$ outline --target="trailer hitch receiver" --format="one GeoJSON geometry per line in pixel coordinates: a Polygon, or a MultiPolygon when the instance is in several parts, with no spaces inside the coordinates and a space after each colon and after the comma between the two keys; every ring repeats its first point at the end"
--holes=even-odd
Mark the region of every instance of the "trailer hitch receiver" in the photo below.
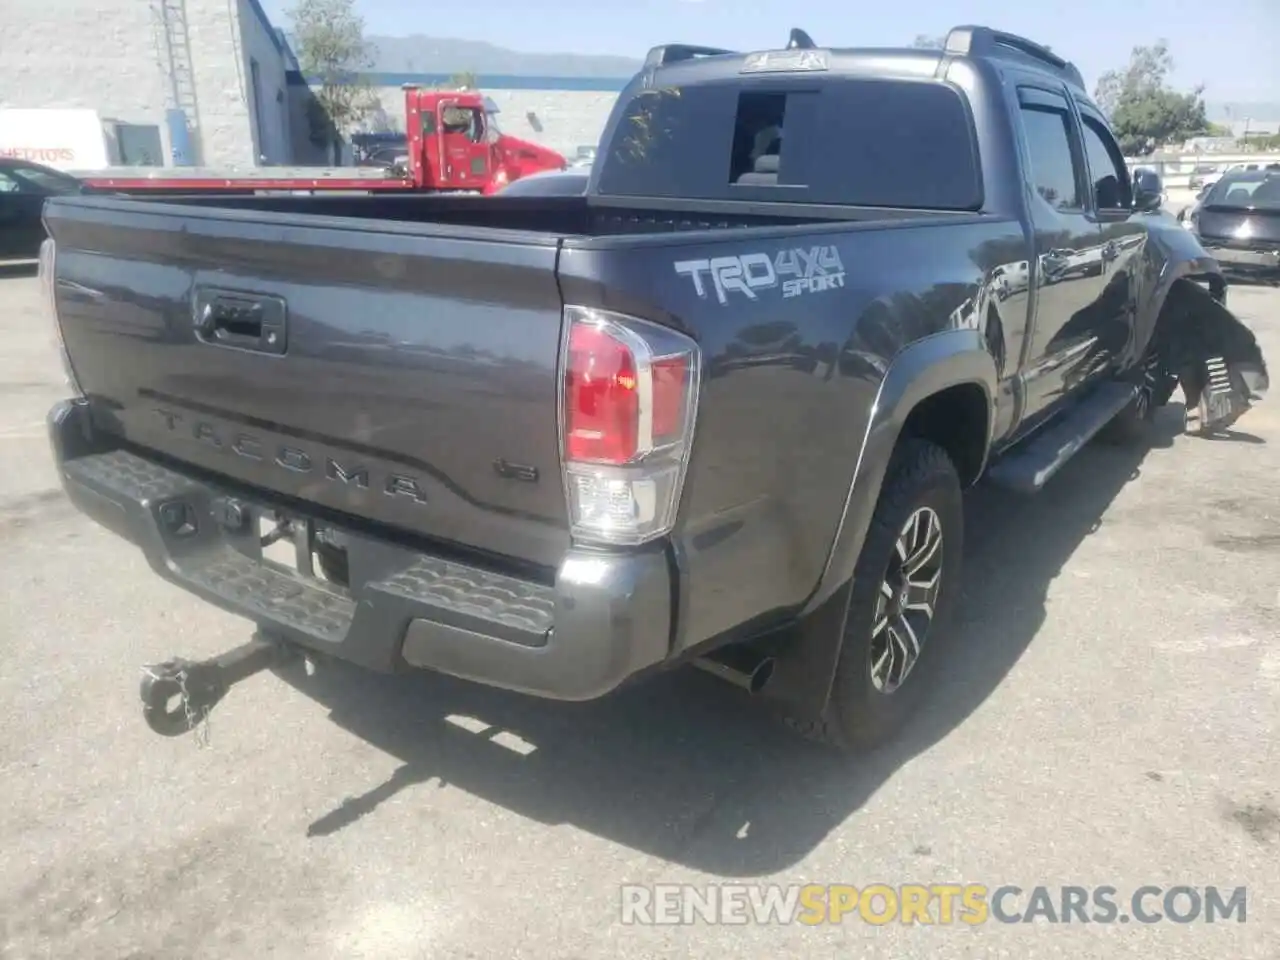
{"type": "Polygon", "coordinates": [[[248,642],[217,657],[198,661],[176,658],[144,667],[140,690],[144,719],[151,729],[162,736],[175,737],[196,729],[212,709],[235,684],[298,655],[290,645],[259,633],[248,642]]]}

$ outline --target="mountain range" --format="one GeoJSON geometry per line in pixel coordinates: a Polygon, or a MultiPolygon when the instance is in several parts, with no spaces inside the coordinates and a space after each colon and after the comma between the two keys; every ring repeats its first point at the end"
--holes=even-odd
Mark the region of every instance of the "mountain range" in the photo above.
{"type": "MultiPolygon", "coordinates": [[[[630,78],[640,69],[643,60],[636,58],[570,53],[532,53],[515,51],[480,41],[417,34],[403,37],[371,36],[366,38],[374,53],[373,71],[387,73],[451,74],[471,72],[483,81],[484,76],[523,76],[593,78],[630,78]]],[[[1206,102],[1206,112],[1212,122],[1242,121],[1246,116],[1260,124],[1280,124],[1280,103],[1206,102]]]]}
{"type": "Polygon", "coordinates": [[[404,37],[368,36],[367,41],[375,52],[373,69],[378,72],[447,74],[469,72],[478,76],[495,75],[613,78],[630,78],[641,68],[642,60],[632,58],[568,53],[528,53],[513,51],[480,41],[418,35],[404,37]]]}

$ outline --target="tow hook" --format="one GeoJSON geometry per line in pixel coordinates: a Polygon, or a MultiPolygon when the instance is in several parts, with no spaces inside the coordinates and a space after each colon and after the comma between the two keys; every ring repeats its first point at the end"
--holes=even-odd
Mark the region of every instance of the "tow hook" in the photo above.
{"type": "Polygon", "coordinates": [[[229,691],[232,686],[272,666],[280,664],[299,655],[292,645],[258,632],[249,642],[216,657],[198,661],[175,658],[144,667],[140,690],[144,720],[155,733],[168,737],[175,737],[194,730],[205,720],[212,709],[229,691]]]}

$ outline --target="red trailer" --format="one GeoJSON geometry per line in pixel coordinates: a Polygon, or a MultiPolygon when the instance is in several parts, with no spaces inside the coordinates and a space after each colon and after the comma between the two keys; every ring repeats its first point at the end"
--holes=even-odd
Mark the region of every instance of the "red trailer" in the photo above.
{"type": "Polygon", "coordinates": [[[307,167],[277,168],[250,175],[191,167],[179,173],[169,167],[144,176],[132,168],[81,177],[92,188],[126,193],[149,194],[373,192],[458,192],[492,194],[513,180],[537,171],[566,169],[566,158],[551,149],[501,133],[487,99],[476,91],[440,91],[408,86],[404,88],[408,166],[332,168],[307,167]]]}

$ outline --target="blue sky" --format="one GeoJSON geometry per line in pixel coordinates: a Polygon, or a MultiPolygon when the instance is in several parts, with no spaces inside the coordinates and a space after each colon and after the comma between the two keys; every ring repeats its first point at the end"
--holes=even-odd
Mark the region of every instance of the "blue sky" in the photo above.
{"type": "MultiPolygon", "coordinates": [[[[1280,61],[1268,50],[1280,35],[1280,0],[1068,0],[1060,5],[1048,2],[1013,4],[1005,0],[927,0],[865,3],[858,0],[498,0],[486,0],[475,8],[483,12],[473,19],[455,14],[468,6],[423,4],[418,0],[356,0],[368,33],[401,36],[417,33],[480,40],[520,51],[592,53],[640,56],[652,45],[677,40],[752,50],[780,46],[793,26],[803,27],[820,43],[845,46],[906,44],[918,33],[940,34],[958,23],[981,23],[1020,33],[1049,45],[1078,64],[1091,88],[1100,73],[1125,63],[1132,46],[1167,38],[1177,66],[1173,82],[1181,88],[1206,83],[1206,99],[1213,101],[1280,101],[1280,61]],[[450,9],[455,15],[433,17],[450,9]]],[[[275,24],[288,26],[283,12],[293,0],[261,0],[275,24]]]]}

